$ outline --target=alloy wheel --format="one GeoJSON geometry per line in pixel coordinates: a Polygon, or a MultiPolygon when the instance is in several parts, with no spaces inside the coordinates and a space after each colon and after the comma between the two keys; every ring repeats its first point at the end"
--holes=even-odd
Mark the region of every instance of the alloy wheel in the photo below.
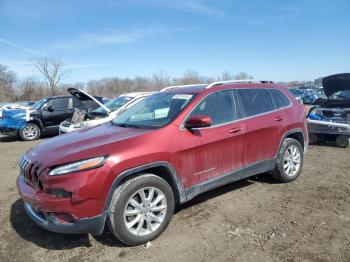
{"type": "Polygon", "coordinates": [[[35,127],[31,126],[26,126],[23,130],[23,135],[26,139],[31,140],[35,139],[36,138],[38,134],[38,130],[35,127]]]}
{"type": "Polygon", "coordinates": [[[146,187],[137,191],[127,202],[124,212],[124,222],[127,229],[133,234],[139,236],[145,236],[150,234],[157,230],[164,220],[166,215],[167,209],[167,202],[166,198],[164,194],[160,189],[153,187],[146,187]]]}
{"type": "Polygon", "coordinates": [[[290,145],[286,150],[284,156],[284,160],[283,164],[284,170],[287,175],[291,177],[295,176],[298,172],[300,168],[301,158],[301,153],[298,147],[294,145],[290,145]]]}

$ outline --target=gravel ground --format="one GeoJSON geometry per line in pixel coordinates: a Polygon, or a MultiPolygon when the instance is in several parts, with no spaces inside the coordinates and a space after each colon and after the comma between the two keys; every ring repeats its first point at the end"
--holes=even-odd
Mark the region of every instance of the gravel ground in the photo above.
{"type": "Polygon", "coordinates": [[[89,235],[60,235],[43,230],[33,223],[26,215],[16,189],[15,182],[19,172],[17,162],[18,156],[40,141],[32,142],[22,142],[0,136],[0,162],[1,166],[0,201],[0,261],[181,261],[350,261],[350,148],[344,149],[337,148],[332,145],[311,146],[305,160],[304,168],[301,177],[295,182],[288,184],[275,183],[267,173],[226,186],[199,196],[179,209],[165,232],[148,247],[143,246],[130,248],[124,246],[113,238],[110,232],[106,230],[103,235],[96,237],[89,235]]]}

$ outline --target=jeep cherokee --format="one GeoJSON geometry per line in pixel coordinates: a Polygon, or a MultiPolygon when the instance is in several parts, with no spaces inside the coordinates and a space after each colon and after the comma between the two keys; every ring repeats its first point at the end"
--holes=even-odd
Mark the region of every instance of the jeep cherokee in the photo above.
{"type": "Polygon", "coordinates": [[[47,230],[63,233],[89,233],[97,235],[102,233],[106,223],[113,235],[127,245],[139,245],[156,238],[164,231],[173,215],[176,206],[190,200],[197,195],[220,186],[261,173],[268,172],[280,182],[291,182],[299,176],[303,165],[303,155],[307,149],[308,139],[303,106],[282,86],[268,81],[240,80],[236,81],[215,82],[211,84],[169,87],[144,99],[108,123],[70,133],[50,139],[34,147],[20,158],[20,174],[17,181],[17,186],[24,203],[25,210],[34,222],[47,230]]]}

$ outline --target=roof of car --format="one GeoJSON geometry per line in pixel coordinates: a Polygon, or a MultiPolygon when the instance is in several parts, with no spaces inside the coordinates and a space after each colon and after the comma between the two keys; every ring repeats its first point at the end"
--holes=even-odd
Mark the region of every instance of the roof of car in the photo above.
{"type": "Polygon", "coordinates": [[[266,84],[270,84],[268,85],[274,84],[274,82],[266,80],[245,79],[247,80],[234,80],[222,81],[218,81],[208,84],[200,84],[172,86],[167,87],[162,89],[160,92],[178,92],[180,91],[186,93],[199,93],[212,88],[222,86],[228,86],[232,87],[235,86],[239,87],[243,86],[256,87],[266,86],[266,84]]]}

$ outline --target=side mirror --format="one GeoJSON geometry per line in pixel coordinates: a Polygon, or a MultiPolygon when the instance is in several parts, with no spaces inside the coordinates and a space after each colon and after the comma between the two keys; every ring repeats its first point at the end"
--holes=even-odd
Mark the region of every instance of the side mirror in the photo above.
{"type": "Polygon", "coordinates": [[[48,106],[46,109],[47,111],[52,112],[56,109],[55,108],[54,106],[48,106]]]}
{"type": "Polygon", "coordinates": [[[188,129],[198,128],[209,127],[212,125],[212,121],[210,117],[209,116],[201,115],[194,115],[196,116],[191,116],[185,123],[185,128],[188,129]]]}

